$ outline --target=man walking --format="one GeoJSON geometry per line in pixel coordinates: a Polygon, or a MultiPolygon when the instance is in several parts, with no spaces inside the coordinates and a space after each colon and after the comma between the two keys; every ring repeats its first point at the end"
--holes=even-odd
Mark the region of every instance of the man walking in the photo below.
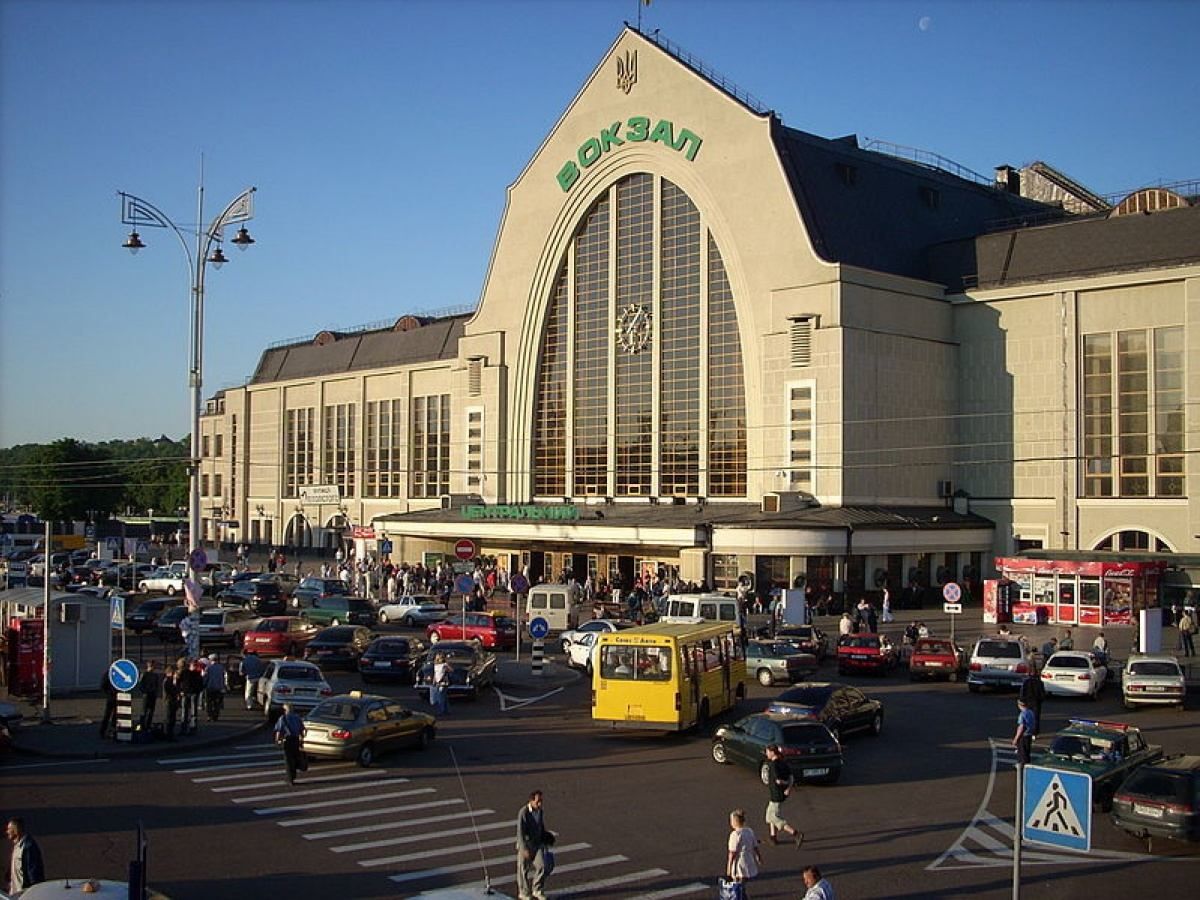
{"type": "Polygon", "coordinates": [[[166,672],[163,684],[163,691],[166,702],[166,740],[175,741],[175,731],[182,701],[182,692],[180,675],[175,665],[167,665],[166,672]]]}
{"type": "Polygon", "coordinates": [[[38,844],[26,831],[24,820],[16,816],[7,822],[6,835],[13,845],[10,863],[10,892],[16,896],[28,888],[45,880],[43,858],[38,844]]]}
{"type": "Polygon", "coordinates": [[[293,711],[292,703],[284,703],[283,712],[276,724],[275,731],[275,741],[283,747],[288,783],[294,786],[298,771],[307,768],[302,756],[302,741],[306,729],[302,718],[293,711]]]}
{"type": "Polygon", "coordinates": [[[1178,621],[1178,628],[1183,654],[1187,656],[1195,656],[1194,635],[1197,629],[1197,625],[1192,611],[1185,607],[1178,621]]]}
{"type": "Polygon", "coordinates": [[[255,650],[247,650],[241,665],[241,672],[245,679],[244,697],[245,707],[248,711],[253,708],[259,681],[265,671],[266,666],[255,650]]]}
{"type": "Polygon", "coordinates": [[[153,660],[146,663],[145,669],[139,684],[139,691],[142,696],[143,703],[140,727],[142,731],[149,732],[152,728],[155,715],[157,700],[161,693],[161,677],[157,670],[157,662],[153,660]]]}
{"type": "Polygon", "coordinates": [[[545,887],[546,873],[544,850],[554,839],[547,840],[549,834],[545,827],[543,809],[543,795],[539,789],[530,793],[528,802],[520,811],[517,824],[517,872],[518,900],[546,900],[545,887]]]}
{"type": "Polygon", "coordinates": [[[779,831],[787,833],[799,849],[805,839],[803,833],[794,828],[782,815],[782,805],[790,794],[794,786],[794,777],[788,764],[782,759],[779,746],[772,744],[767,746],[769,801],[767,805],[765,818],[769,831],[769,840],[774,845],[779,845],[779,831]]]}
{"type": "Polygon", "coordinates": [[[208,664],[204,671],[203,679],[207,714],[209,722],[217,722],[222,708],[226,686],[226,670],[215,653],[208,656],[208,664]]]}
{"type": "Polygon", "coordinates": [[[1041,724],[1042,706],[1046,693],[1036,662],[1031,662],[1029,675],[1025,678],[1020,687],[1018,696],[1033,713],[1034,721],[1033,730],[1030,736],[1031,742],[1041,730],[1041,724]]]}
{"type": "Polygon", "coordinates": [[[99,731],[101,739],[107,738],[110,730],[115,732],[117,691],[111,682],[107,667],[103,672],[100,683],[100,687],[105,699],[105,706],[102,720],[99,731]]]}
{"type": "Polygon", "coordinates": [[[185,660],[181,660],[184,667],[180,680],[183,697],[183,716],[181,728],[181,734],[195,734],[197,730],[199,717],[200,697],[203,691],[203,674],[198,660],[187,665],[185,660]]]}

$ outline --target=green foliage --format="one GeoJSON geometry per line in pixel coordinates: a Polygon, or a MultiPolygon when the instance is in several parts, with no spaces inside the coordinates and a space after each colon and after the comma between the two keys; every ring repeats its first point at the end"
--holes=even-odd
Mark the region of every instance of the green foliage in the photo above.
{"type": "Polygon", "coordinates": [[[99,444],[89,444],[66,438],[46,445],[22,445],[0,450],[0,493],[11,508],[28,510],[57,519],[86,519],[91,514],[101,518],[116,513],[144,514],[150,509],[170,513],[188,503],[187,464],[190,448],[186,441],[174,441],[164,437],[155,440],[141,438],[130,441],[110,441],[99,444]]]}

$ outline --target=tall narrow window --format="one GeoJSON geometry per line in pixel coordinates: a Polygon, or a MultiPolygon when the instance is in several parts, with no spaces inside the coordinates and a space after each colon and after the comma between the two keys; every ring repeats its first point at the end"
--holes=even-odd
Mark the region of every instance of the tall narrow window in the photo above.
{"type": "Polygon", "coordinates": [[[708,408],[709,430],[709,493],[714,496],[729,497],[745,496],[747,489],[747,458],[746,413],[742,356],[733,295],[721,255],[714,239],[709,236],[709,391],[708,408]]]}
{"type": "Polygon", "coordinates": [[[684,192],[671,182],[664,180],[662,188],[662,263],[661,409],[660,414],[662,493],[670,495],[697,495],[700,483],[700,385],[701,273],[700,269],[701,235],[699,212],[684,192]]]}
{"type": "Polygon", "coordinates": [[[468,492],[483,492],[485,479],[483,468],[484,450],[484,410],[478,406],[466,410],[466,447],[465,452],[466,476],[466,487],[468,492]]]}
{"type": "Polygon", "coordinates": [[[1118,450],[1120,457],[1120,495],[1125,496],[1145,496],[1149,494],[1149,357],[1146,331],[1119,332],[1118,337],[1117,375],[1118,395],[1118,450]]]}
{"type": "Polygon", "coordinates": [[[608,376],[607,366],[612,334],[612,325],[609,309],[609,203],[607,197],[596,205],[576,240],[575,269],[575,383],[573,440],[574,444],[574,493],[580,495],[597,495],[607,493],[609,463],[607,450],[609,426],[607,410],[608,376]]]}
{"type": "Polygon", "coordinates": [[[314,483],[315,462],[314,408],[309,408],[289,409],[285,411],[284,458],[284,482],[283,491],[285,497],[298,497],[298,488],[314,483]]]}
{"type": "Polygon", "coordinates": [[[815,382],[790,383],[786,388],[787,433],[788,437],[787,450],[788,454],[787,469],[790,489],[815,494],[814,463],[814,398],[815,382]]]}
{"type": "Polygon", "coordinates": [[[403,400],[391,400],[369,401],[366,405],[365,465],[364,469],[365,483],[364,492],[366,497],[397,497],[402,495],[402,457],[403,443],[402,420],[403,400]]]}
{"type": "Polygon", "coordinates": [[[1113,496],[1112,462],[1113,453],[1112,408],[1112,337],[1107,334],[1086,335],[1083,340],[1083,495],[1091,497],[1113,496]]]}
{"type": "Polygon", "coordinates": [[[1173,496],[1180,497],[1184,495],[1185,432],[1186,422],[1184,399],[1184,336],[1182,327],[1158,328],[1154,332],[1154,351],[1155,369],[1154,386],[1156,473],[1156,493],[1160,496],[1173,496]]]}
{"type": "Polygon", "coordinates": [[[651,484],[653,392],[653,354],[648,343],[652,332],[654,243],[653,222],[653,178],[645,173],[624,180],[617,185],[616,299],[617,303],[615,437],[615,494],[620,495],[650,494],[651,484]]]}
{"type": "Polygon", "coordinates": [[[567,281],[564,267],[558,278],[550,304],[544,339],[542,343],[536,396],[534,456],[534,494],[559,497],[567,493],[566,477],[567,429],[567,281]]]}
{"type": "Polygon", "coordinates": [[[355,450],[356,436],[356,403],[326,405],[324,409],[323,483],[337,485],[343,498],[356,495],[356,454],[355,450]]]}
{"type": "Polygon", "coordinates": [[[409,493],[416,497],[437,497],[450,491],[450,394],[419,397],[413,399],[411,466],[412,486],[409,493]]]}

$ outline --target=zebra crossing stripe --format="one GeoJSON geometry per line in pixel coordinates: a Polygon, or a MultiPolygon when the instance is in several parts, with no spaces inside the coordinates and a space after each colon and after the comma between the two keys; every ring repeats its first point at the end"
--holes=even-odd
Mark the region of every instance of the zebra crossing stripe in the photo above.
{"type": "MultiPolygon", "coordinates": [[[[503,866],[511,864],[513,860],[512,854],[505,854],[504,856],[488,859],[481,862],[477,861],[405,873],[389,876],[390,881],[399,883],[422,880],[435,877],[469,871],[473,871],[485,866],[503,866]]],[[[583,849],[587,849],[592,845],[585,843],[578,843],[561,846],[555,846],[554,851],[556,857],[583,849]]],[[[498,843],[512,843],[506,840],[498,843]]],[[[427,854],[420,854],[421,858],[427,854]]]]}
{"type": "Polygon", "coordinates": [[[712,887],[704,883],[696,881],[687,884],[665,889],[647,894],[640,895],[640,900],[667,900],[670,898],[696,893],[702,891],[711,891],[712,887]]]}
{"type": "Polygon", "coordinates": [[[270,801],[293,797],[301,797],[343,792],[360,788],[371,788],[406,783],[410,782],[408,778],[377,779],[368,783],[350,784],[341,784],[330,786],[311,788],[307,788],[308,781],[299,783],[295,789],[263,795],[231,798],[233,803],[248,803],[270,801]]]}
{"type": "MultiPolygon", "coordinates": [[[[305,786],[354,779],[373,777],[374,773],[359,770],[354,772],[324,776],[316,778],[306,778],[303,783],[305,786]]],[[[282,779],[276,782],[272,782],[234,785],[209,788],[213,793],[225,793],[238,791],[257,790],[267,787],[286,784],[286,780],[282,779]]]]}
{"type": "Polygon", "coordinates": [[[432,857],[447,856],[468,852],[476,852],[482,849],[488,849],[499,846],[516,847],[512,837],[480,842],[468,842],[440,848],[426,849],[417,852],[382,858],[363,860],[358,861],[358,865],[364,867],[372,867],[424,860],[432,857]]]}
{"type": "Polygon", "coordinates": [[[511,828],[513,823],[507,822],[491,823],[468,827],[394,838],[385,839],[355,844],[336,846],[330,848],[334,853],[354,852],[360,850],[375,849],[381,847],[415,843],[435,838],[448,837],[501,828],[511,828]]]}
{"type": "MultiPolygon", "coordinates": [[[[360,811],[284,820],[276,823],[282,827],[292,827],[319,824],[327,822],[342,821],[384,815],[388,815],[399,812],[464,803],[461,798],[451,799],[388,807],[374,810],[360,811]]],[[[436,793],[432,787],[408,792],[414,795],[424,793],[436,793]]]]}
{"type": "MultiPolygon", "coordinates": [[[[555,876],[565,873],[616,863],[628,861],[628,857],[619,854],[590,859],[563,865],[555,864],[554,871],[555,876]]],[[[496,885],[513,882],[517,879],[514,873],[491,879],[491,884],[496,885]]],[[[555,852],[556,858],[559,852],[556,847],[555,852]]]]}
{"type": "Polygon", "coordinates": [[[198,756],[183,756],[165,757],[155,760],[159,765],[166,766],[183,763],[182,764],[236,760],[244,760],[250,757],[256,757],[269,755],[279,760],[283,756],[277,748],[267,747],[241,753],[198,756]]]}
{"type": "Polygon", "coordinates": [[[570,886],[554,892],[556,898],[561,898],[622,885],[651,878],[659,877],[669,874],[665,869],[655,868],[583,884],[570,886]]]}
{"type": "MultiPolygon", "coordinates": [[[[448,821],[456,821],[469,817],[460,811],[445,815],[409,819],[393,822],[378,823],[371,825],[358,826],[322,832],[303,834],[302,837],[308,840],[316,840],[402,828],[448,821]]],[[[491,815],[495,810],[481,809],[474,812],[475,816],[491,815]]]]}
{"type": "Polygon", "coordinates": [[[389,799],[410,796],[416,793],[423,793],[427,791],[418,789],[411,791],[390,792],[367,797],[358,797],[308,803],[263,808],[254,810],[256,815],[276,815],[289,812],[348,805],[369,801],[389,799]]]}

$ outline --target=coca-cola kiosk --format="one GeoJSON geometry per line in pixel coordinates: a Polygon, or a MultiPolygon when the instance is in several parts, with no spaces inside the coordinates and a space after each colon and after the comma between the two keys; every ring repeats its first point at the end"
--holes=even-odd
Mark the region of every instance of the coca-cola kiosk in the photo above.
{"type": "Polygon", "coordinates": [[[1161,561],[1069,560],[1038,559],[1022,557],[1002,557],[996,559],[1000,585],[1012,585],[1006,588],[1011,598],[1011,621],[1018,623],[1100,627],[1134,624],[1139,610],[1158,606],[1158,585],[1166,566],[1161,561]]]}

